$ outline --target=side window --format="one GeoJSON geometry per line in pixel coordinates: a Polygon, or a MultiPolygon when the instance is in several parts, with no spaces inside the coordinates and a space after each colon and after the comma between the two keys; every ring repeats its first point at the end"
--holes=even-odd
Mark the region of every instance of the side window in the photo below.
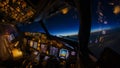
{"type": "Polygon", "coordinates": [[[118,53],[120,54],[120,49],[119,51],[120,47],[119,45],[120,35],[120,1],[118,0],[94,0],[92,6],[92,20],[91,33],[89,42],[89,46],[88,47],[93,54],[98,58],[100,57],[101,53],[104,49],[104,48],[108,47],[112,49],[118,53]]]}

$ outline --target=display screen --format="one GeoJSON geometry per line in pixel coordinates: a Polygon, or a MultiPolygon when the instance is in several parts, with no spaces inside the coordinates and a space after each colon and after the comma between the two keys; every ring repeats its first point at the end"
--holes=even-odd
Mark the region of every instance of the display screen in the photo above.
{"type": "Polygon", "coordinates": [[[50,55],[52,55],[57,56],[58,52],[58,48],[51,46],[50,49],[50,55]]]}
{"type": "Polygon", "coordinates": [[[59,57],[65,59],[68,57],[68,50],[66,49],[60,49],[59,57]]]}
{"type": "Polygon", "coordinates": [[[15,38],[14,34],[10,34],[8,38],[9,42],[10,42],[15,39],[15,38]]]}
{"type": "Polygon", "coordinates": [[[38,43],[36,42],[34,42],[33,48],[37,49],[38,45],[38,43]]]}
{"type": "Polygon", "coordinates": [[[41,52],[46,53],[47,49],[47,45],[43,44],[41,44],[41,52]]]}
{"type": "Polygon", "coordinates": [[[33,41],[32,40],[28,40],[28,42],[31,48],[32,46],[33,48],[33,41]]]}

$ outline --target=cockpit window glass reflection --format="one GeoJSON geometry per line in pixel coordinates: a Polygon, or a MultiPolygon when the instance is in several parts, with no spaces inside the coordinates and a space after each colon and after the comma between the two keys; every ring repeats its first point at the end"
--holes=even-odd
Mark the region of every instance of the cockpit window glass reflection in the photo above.
{"type": "Polygon", "coordinates": [[[89,42],[89,46],[88,46],[90,50],[90,52],[91,50],[93,54],[94,52],[94,55],[98,58],[100,57],[101,53],[104,49],[105,48],[107,47],[110,48],[120,54],[120,46],[117,45],[119,45],[119,41],[118,41],[120,38],[120,1],[118,0],[94,0],[92,6],[92,20],[91,33],[89,42]]]}

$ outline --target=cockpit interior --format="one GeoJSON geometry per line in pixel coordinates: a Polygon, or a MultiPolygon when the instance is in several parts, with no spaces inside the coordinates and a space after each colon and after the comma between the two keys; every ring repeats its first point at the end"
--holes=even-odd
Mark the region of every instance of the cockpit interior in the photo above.
{"type": "Polygon", "coordinates": [[[118,0],[0,0],[0,68],[120,68],[120,46],[119,42],[120,38],[120,1],[118,0]]]}

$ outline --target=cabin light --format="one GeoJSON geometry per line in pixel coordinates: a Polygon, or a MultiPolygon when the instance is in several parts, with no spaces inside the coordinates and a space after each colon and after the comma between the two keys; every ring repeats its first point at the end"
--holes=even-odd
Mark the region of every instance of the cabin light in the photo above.
{"type": "Polygon", "coordinates": [[[111,2],[110,4],[109,2],[109,5],[113,5],[115,4],[111,2]]]}
{"type": "Polygon", "coordinates": [[[117,15],[118,14],[120,13],[120,5],[119,7],[118,5],[114,7],[114,9],[113,13],[117,15]]]}
{"type": "Polygon", "coordinates": [[[64,8],[61,10],[62,14],[67,14],[69,10],[68,8],[64,8]]]}

